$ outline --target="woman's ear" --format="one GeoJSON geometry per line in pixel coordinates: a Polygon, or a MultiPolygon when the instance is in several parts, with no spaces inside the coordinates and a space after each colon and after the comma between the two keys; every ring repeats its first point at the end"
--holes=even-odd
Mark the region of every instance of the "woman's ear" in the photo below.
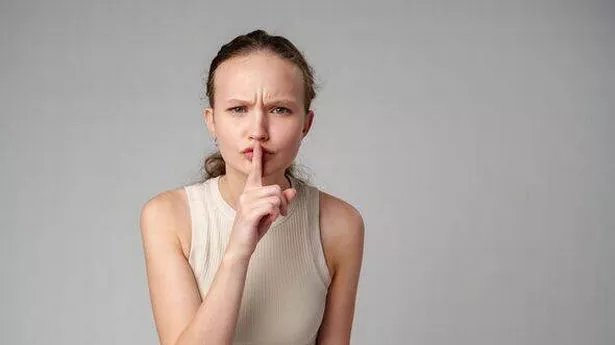
{"type": "Polygon", "coordinates": [[[216,138],[215,129],[214,112],[213,108],[209,107],[208,107],[203,110],[203,117],[211,136],[216,138]]]}
{"type": "Polygon", "coordinates": [[[313,110],[309,110],[306,114],[303,128],[302,132],[304,137],[306,136],[311,128],[313,121],[314,115],[315,115],[313,110]]]}

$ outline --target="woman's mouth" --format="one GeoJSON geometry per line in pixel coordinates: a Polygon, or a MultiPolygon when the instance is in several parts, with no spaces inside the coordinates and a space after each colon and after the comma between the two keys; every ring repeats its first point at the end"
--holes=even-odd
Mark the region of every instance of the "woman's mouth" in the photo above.
{"type": "MultiPolygon", "coordinates": [[[[252,147],[248,147],[242,151],[242,153],[247,159],[251,160],[253,156],[253,149],[252,147]]],[[[261,146],[261,150],[263,158],[264,159],[273,154],[273,152],[269,151],[269,150],[262,147],[261,146]]]]}
{"type": "MultiPolygon", "coordinates": [[[[253,156],[253,151],[247,151],[243,153],[246,158],[250,160],[252,160],[253,156]]],[[[262,152],[262,155],[263,159],[266,159],[272,155],[272,153],[268,152],[262,152]]]]}

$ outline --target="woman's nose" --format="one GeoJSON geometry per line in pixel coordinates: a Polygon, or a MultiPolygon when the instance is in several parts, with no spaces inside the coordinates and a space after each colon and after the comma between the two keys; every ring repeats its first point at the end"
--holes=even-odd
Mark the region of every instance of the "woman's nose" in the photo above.
{"type": "Polygon", "coordinates": [[[254,115],[250,130],[250,139],[265,140],[268,138],[268,134],[267,123],[264,112],[260,111],[256,111],[254,115]]]}

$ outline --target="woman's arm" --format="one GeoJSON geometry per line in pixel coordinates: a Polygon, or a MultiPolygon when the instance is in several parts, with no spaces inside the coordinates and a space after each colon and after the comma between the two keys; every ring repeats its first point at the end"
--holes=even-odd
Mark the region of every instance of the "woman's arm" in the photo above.
{"type": "Polygon", "coordinates": [[[354,316],[355,304],[363,256],[364,242],[364,222],[359,212],[352,205],[321,191],[320,208],[320,222],[323,246],[326,255],[333,264],[333,277],[328,291],[325,311],[317,340],[317,345],[334,345],[349,344],[354,316]]]}
{"type": "Polygon", "coordinates": [[[186,203],[185,194],[181,189],[163,193],[149,200],[141,210],[140,225],[145,257],[148,283],[154,318],[161,345],[231,344],[233,339],[247,272],[248,260],[226,253],[206,296],[202,302],[190,265],[182,251],[177,229],[189,230],[191,226],[189,209],[186,203]]]}

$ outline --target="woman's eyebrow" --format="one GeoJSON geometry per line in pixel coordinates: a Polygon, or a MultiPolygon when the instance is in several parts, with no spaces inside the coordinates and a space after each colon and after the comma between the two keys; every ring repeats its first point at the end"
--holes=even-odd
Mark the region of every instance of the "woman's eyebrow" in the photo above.
{"type": "MultiPolygon", "coordinates": [[[[269,100],[264,103],[268,104],[272,104],[273,103],[291,105],[296,105],[297,103],[294,99],[286,98],[279,98],[275,99],[269,100]]],[[[240,99],[236,98],[231,98],[226,101],[229,103],[245,103],[252,104],[252,102],[250,101],[240,99]]]]}
{"type": "Polygon", "coordinates": [[[227,99],[227,102],[232,103],[249,103],[251,102],[235,98],[234,98],[227,99]]]}
{"type": "Polygon", "coordinates": [[[295,100],[291,99],[275,99],[267,102],[269,104],[273,103],[278,104],[286,105],[288,106],[292,106],[296,105],[296,104],[295,100]]]}

